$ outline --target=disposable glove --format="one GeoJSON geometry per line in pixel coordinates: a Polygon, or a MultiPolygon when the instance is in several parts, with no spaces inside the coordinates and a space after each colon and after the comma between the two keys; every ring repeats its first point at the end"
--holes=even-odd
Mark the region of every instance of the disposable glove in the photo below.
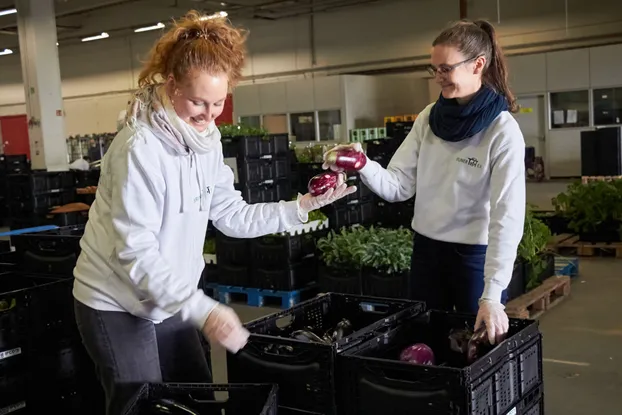
{"type": "Polygon", "coordinates": [[[509,321],[505,311],[504,305],[499,302],[486,299],[481,299],[479,305],[479,310],[476,318],[475,331],[476,331],[483,325],[485,326],[489,341],[491,345],[502,341],[507,333],[509,328],[509,321]]]}
{"type": "Polygon", "coordinates": [[[344,150],[353,150],[362,153],[363,151],[362,146],[359,142],[345,145],[338,145],[327,151],[323,156],[324,162],[322,166],[325,170],[331,169],[329,170],[340,172],[344,171],[344,169],[340,168],[333,164],[327,163],[327,155],[332,152],[344,150]]]}
{"type": "Polygon", "coordinates": [[[221,345],[231,352],[236,353],[245,346],[249,337],[249,332],[243,326],[236,313],[229,307],[219,303],[210,313],[208,318],[205,323],[202,332],[205,338],[212,344],[216,343],[221,345]]]}
{"type": "Polygon", "coordinates": [[[298,201],[298,210],[303,222],[306,222],[306,218],[308,218],[308,213],[321,208],[357,191],[357,186],[348,186],[346,180],[345,174],[340,174],[337,182],[337,186],[318,196],[312,196],[309,192],[303,196],[299,196],[298,201]]]}

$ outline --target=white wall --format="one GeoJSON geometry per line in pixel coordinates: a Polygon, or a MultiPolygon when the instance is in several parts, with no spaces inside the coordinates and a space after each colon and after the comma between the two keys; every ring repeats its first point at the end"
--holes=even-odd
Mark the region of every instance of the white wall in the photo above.
{"type": "MultiPolygon", "coordinates": [[[[316,15],[314,19],[314,42],[312,42],[308,16],[304,16],[277,21],[235,22],[250,29],[248,64],[245,69],[246,83],[318,78],[324,75],[338,74],[373,68],[427,63],[431,41],[446,23],[459,17],[459,2],[455,0],[395,0],[360,6],[316,15]],[[315,45],[315,65],[312,59],[311,43],[315,45]]],[[[113,37],[101,41],[65,45],[61,42],[59,49],[63,94],[65,98],[67,133],[89,133],[104,130],[113,130],[118,112],[124,107],[128,91],[135,87],[141,60],[158,35],[150,32],[126,37],[113,37]],[[86,123],[85,112],[97,114],[86,123]]],[[[568,19],[565,14],[564,0],[524,0],[520,2],[489,0],[469,0],[470,18],[486,17],[496,23],[503,44],[509,53],[540,51],[544,48],[612,41],[622,36],[622,2],[618,0],[568,0],[568,19]],[[501,6],[499,23],[497,9],[498,2],[501,6]]],[[[21,79],[19,55],[0,56],[0,114],[24,113],[24,94],[21,79]]],[[[564,74],[544,72],[546,63],[554,65],[556,56],[540,55],[537,62],[530,58],[512,58],[512,68],[521,68],[513,73],[531,73],[541,82],[520,81],[514,76],[513,81],[522,93],[530,89],[542,92],[564,74]]],[[[612,64],[619,64],[619,56],[591,50],[588,65],[590,84],[612,82],[622,71],[609,69],[612,64]]],[[[125,20],[139,12],[144,20],[155,14],[154,10],[131,9],[127,16],[115,15],[105,10],[88,16],[83,30],[94,32],[128,24],[125,20]]],[[[563,61],[564,71],[570,71],[575,62],[563,61]]],[[[13,41],[11,36],[0,36],[0,44],[13,41]]],[[[299,97],[302,104],[306,97],[299,97]]]]}

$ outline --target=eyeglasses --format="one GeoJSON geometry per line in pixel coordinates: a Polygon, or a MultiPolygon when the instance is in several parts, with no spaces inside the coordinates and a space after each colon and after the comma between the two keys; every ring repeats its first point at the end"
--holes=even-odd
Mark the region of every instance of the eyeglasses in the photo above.
{"type": "Polygon", "coordinates": [[[476,56],[457,63],[452,65],[440,65],[438,68],[433,65],[428,65],[427,70],[432,76],[436,76],[437,72],[441,75],[446,75],[458,67],[465,64],[475,60],[480,56],[476,56]]]}

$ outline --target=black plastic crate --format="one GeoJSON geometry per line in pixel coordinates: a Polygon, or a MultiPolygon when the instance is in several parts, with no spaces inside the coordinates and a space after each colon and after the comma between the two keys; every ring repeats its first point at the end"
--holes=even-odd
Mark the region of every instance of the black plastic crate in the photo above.
{"type": "Polygon", "coordinates": [[[265,137],[256,136],[246,137],[222,137],[221,140],[223,148],[223,154],[225,158],[233,157],[242,159],[251,158],[259,158],[267,155],[288,157],[289,151],[289,138],[287,134],[272,134],[265,137]]]}
{"type": "Polygon", "coordinates": [[[248,266],[251,262],[250,248],[252,239],[244,238],[236,238],[227,236],[220,232],[216,232],[216,253],[218,264],[226,266],[248,266]]]}
{"type": "Polygon", "coordinates": [[[526,290],[525,271],[525,263],[518,261],[515,262],[513,271],[511,279],[506,291],[507,295],[507,301],[510,301],[524,294],[526,290]]]}
{"type": "Polygon", "coordinates": [[[414,214],[414,197],[407,201],[390,203],[376,196],[374,199],[375,208],[374,213],[375,216],[374,223],[389,228],[398,228],[400,227],[411,228],[412,221],[414,214]]]}
{"type": "Polygon", "coordinates": [[[292,192],[290,180],[284,179],[286,180],[274,181],[267,181],[261,184],[250,186],[238,184],[235,188],[241,191],[243,198],[248,204],[277,202],[283,200],[291,200],[292,192]]]}
{"type": "MultiPolygon", "coordinates": [[[[151,403],[160,399],[169,399],[186,406],[202,415],[276,415],[278,403],[278,386],[269,384],[146,384],[142,385],[133,399],[128,405],[124,412],[125,415],[138,415],[154,413],[151,409],[151,403]],[[226,397],[220,396],[226,393],[226,397]]],[[[169,413],[161,411],[157,413],[169,413]]]]}
{"type": "Polygon", "coordinates": [[[280,393],[279,406],[330,415],[336,414],[337,388],[340,383],[335,370],[335,360],[340,352],[361,342],[380,328],[393,326],[406,317],[423,311],[425,304],[418,302],[328,293],[300,303],[291,308],[245,324],[251,334],[247,346],[235,355],[229,353],[227,357],[228,378],[229,382],[265,382],[278,384],[280,393]],[[333,343],[312,343],[290,338],[292,331],[308,327],[319,333],[324,333],[334,327],[344,318],[349,320],[355,331],[333,343]]]}
{"type": "Polygon", "coordinates": [[[24,173],[30,171],[30,163],[29,163],[26,155],[0,155],[0,175],[9,174],[24,173]]]}
{"type": "Polygon", "coordinates": [[[404,121],[402,122],[389,122],[385,124],[386,132],[387,137],[393,138],[396,142],[397,146],[401,145],[401,143],[410,132],[414,124],[414,121],[404,121]]]}
{"type": "Polygon", "coordinates": [[[9,201],[9,210],[12,216],[17,216],[24,213],[37,214],[47,214],[52,208],[62,206],[74,202],[76,198],[75,188],[58,192],[35,195],[29,198],[15,198],[11,197],[9,201]]]}
{"type": "Polygon", "coordinates": [[[7,272],[0,275],[0,309],[4,310],[0,312],[0,354],[15,356],[19,356],[22,350],[30,347],[73,339],[76,335],[73,307],[72,293],[73,283],[71,279],[63,279],[53,276],[34,275],[20,272],[7,272]]]}
{"type": "Polygon", "coordinates": [[[388,275],[380,274],[371,269],[364,269],[362,273],[362,291],[363,295],[367,295],[390,298],[409,298],[410,294],[410,271],[388,275]]]}
{"type": "Polygon", "coordinates": [[[469,366],[464,355],[451,350],[449,336],[452,329],[472,328],[475,321],[475,316],[431,310],[408,320],[399,326],[344,352],[340,357],[340,368],[347,377],[342,384],[343,414],[412,413],[439,414],[471,414],[504,415],[542,384],[542,344],[537,321],[510,319],[510,330],[506,339],[469,366]],[[399,361],[399,354],[404,347],[419,342],[429,345],[435,353],[435,366],[423,366],[399,361]]]}
{"type": "Polygon", "coordinates": [[[73,171],[61,172],[34,171],[24,174],[12,174],[7,176],[9,195],[13,198],[28,199],[40,194],[56,193],[62,190],[71,189],[75,188],[75,176],[73,171]]]}
{"type": "Polygon", "coordinates": [[[241,183],[249,186],[261,184],[267,181],[277,181],[290,178],[291,172],[289,158],[263,158],[261,159],[248,159],[243,162],[242,167],[238,173],[239,181],[241,183]]]}
{"type": "Polygon", "coordinates": [[[371,201],[364,202],[355,201],[342,205],[329,206],[324,209],[326,215],[329,219],[329,224],[332,229],[339,229],[345,226],[349,226],[355,224],[369,224],[373,223],[375,216],[375,203],[371,201]]]}
{"type": "Polygon", "coordinates": [[[239,266],[223,264],[218,264],[218,271],[217,280],[218,284],[226,286],[247,287],[251,287],[251,271],[250,267],[245,265],[239,266]]]}
{"type": "Polygon", "coordinates": [[[288,264],[301,262],[303,259],[315,256],[316,244],[317,239],[327,235],[329,228],[322,228],[314,231],[294,234],[287,233],[267,235],[253,239],[250,244],[253,264],[266,269],[278,269],[287,266],[288,264]]]}
{"type": "Polygon", "coordinates": [[[330,268],[322,263],[318,264],[318,283],[319,287],[322,292],[331,292],[356,295],[362,295],[363,291],[362,284],[362,274],[360,270],[348,270],[348,272],[342,270],[330,268]]]}
{"type": "Polygon", "coordinates": [[[252,287],[266,289],[284,291],[290,291],[304,288],[317,279],[317,262],[315,257],[308,257],[298,262],[283,265],[279,268],[263,268],[260,263],[256,266],[252,267],[251,279],[252,287]]]}
{"type": "Polygon", "coordinates": [[[11,240],[19,259],[19,265],[25,271],[35,273],[41,273],[59,275],[72,276],[74,267],[81,252],[80,241],[84,232],[84,225],[75,225],[42,232],[28,233],[12,236],[11,240]]]}

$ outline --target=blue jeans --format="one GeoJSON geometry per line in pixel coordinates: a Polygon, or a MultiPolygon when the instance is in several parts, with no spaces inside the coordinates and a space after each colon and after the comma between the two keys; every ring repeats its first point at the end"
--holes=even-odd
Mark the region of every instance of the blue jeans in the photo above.
{"type": "MultiPolygon", "coordinates": [[[[472,314],[476,314],[479,308],[478,301],[484,290],[484,268],[487,246],[443,242],[428,238],[415,232],[413,252],[411,266],[411,299],[426,302],[427,309],[434,309],[472,314]]],[[[507,295],[505,290],[502,295],[502,303],[506,302],[507,295]]]]}

